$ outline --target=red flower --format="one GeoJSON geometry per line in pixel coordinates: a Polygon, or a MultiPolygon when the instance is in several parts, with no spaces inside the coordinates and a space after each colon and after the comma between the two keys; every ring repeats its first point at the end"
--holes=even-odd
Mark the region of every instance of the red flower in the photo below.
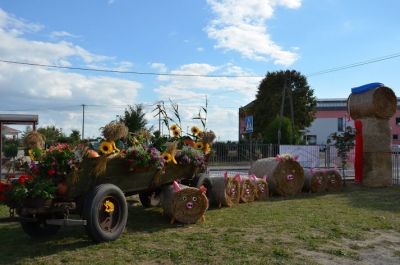
{"type": "Polygon", "coordinates": [[[11,174],[7,176],[8,180],[10,178],[15,178],[15,174],[11,174]]]}
{"type": "Polygon", "coordinates": [[[49,174],[47,175],[53,175],[57,172],[53,169],[49,169],[47,173],[49,174]]]}
{"type": "Polygon", "coordinates": [[[27,177],[24,176],[26,175],[22,175],[18,180],[19,183],[24,183],[26,181],[27,177]]]}
{"type": "Polygon", "coordinates": [[[35,178],[31,175],[27,176],[28,179],[33,180],[35,178]]]}
{"type": "Polygon", "coordinates": [[[1,201],[5,201],[6,199],[4,195],[0,195],[0,199],[1,201]]]}
{"type": "Polygon", "coordinates": [[[34,175],[38,175],[39,173],[39,171],[38,170],[34,170],[33,173],[34,175]]]}

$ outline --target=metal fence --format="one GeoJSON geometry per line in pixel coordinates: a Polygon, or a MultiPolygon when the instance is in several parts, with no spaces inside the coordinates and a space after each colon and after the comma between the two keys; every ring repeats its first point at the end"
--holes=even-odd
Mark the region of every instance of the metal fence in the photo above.
{"type": "MultiPolygon", "coordinates": [[[[334,145],[287,145],[267,144],[253,144],[217,143],[212,146],[212,155],[209,161],[209,171],[232,171],[247,172],[254,161],[261,158],[270,157],[274,157],[278,154],[290,154],[294,156],[299,155],[298,161],[304,168],[334,168],[336,165],[344,178],[348,179],[354,179],[354,160],[355,156],[354,149],[348,153],[348,159],[343,170],[341,160],[334,145]]],[[[400,164],[399,160],[400,152],[400,147],[393,147],[392,152],[393,169],[392,174],[394,184],[400,184],[400,164]]]]}

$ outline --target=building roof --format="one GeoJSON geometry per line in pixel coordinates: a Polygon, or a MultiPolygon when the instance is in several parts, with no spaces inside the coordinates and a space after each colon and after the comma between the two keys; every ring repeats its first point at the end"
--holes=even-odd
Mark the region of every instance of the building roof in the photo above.
{"type": "Polygon", "coordinates": [[[17,135],[22,132],[20,131],[7,126],[4,126],[4,134],[7,135],[17,135]]]}

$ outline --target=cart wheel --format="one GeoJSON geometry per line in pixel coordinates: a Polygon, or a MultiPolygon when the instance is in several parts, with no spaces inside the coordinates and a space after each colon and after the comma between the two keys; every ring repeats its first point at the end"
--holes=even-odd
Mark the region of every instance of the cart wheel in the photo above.
{"type": "Polygon", "coordinates": [[[127,221],[128,211],[126,200],[122,191],[116,186],[112,184],[102,184],[97,186],[90,192],[85,201],[83,211],[83,219],[87,221],[85,228],[87,234],[95,243],[99,243],[111,241],[118,239],[122,233],[125,227],[127,221]]]}
{"type": "Polygon", "coordinates": [[[206,198],[207,196],[209,203],[209,207],[212,203],[212,199],[213,200],[212,196],[213,192],[213,186],[212,181],[209,175],[205,173],[199,173],[201,174],[197,174],[193,179],[190,186],[198,188],[204,187],[207,189],[206,194],[206,198]]]}
{"type": "Polygon", "coordinates": [[[144,207],[148,208],[151,207],[155,207],[159,206],[161,201],[160,198],[160,191],[158,190],[156,191],[152,191],[140,193],[139,196],[140,201],[144,207]]]}
{"type": "MultiPolygon", "coordinates": [[[[20,217],[30,218],[34,217],[38,219],[36,222],[31,222],[21,221],[21,225],[25,233],[32,237],[50,236],[56,234],[61,227],[61,225],[56,225],[46,224],[46,220],[48,219],[52,219],[53,216],[41,214],[36,214],[35,216],[33,215],[23,215],[20,217]]],[[[64,217],[59,217],[62,218],[64,217]]]]}

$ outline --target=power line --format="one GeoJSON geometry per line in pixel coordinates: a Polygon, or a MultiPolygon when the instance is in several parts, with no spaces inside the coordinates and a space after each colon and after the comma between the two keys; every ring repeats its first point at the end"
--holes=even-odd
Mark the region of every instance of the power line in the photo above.
{"type": "Polygon", "coordinates": [[[125,71],[116,70],[100,69],[95,69],[89,68],[73,67],[61,66],[30,63],[4,60],[0,60],[0,62],[7,63],[33,66],[53,68],[73,70],[89,71],[104,72],[111,73],[130,74],[145,75],[168,76],[194,77],[219,77],[217,78],[224,77],[228,78],[245,77],[247,78],[252,77],[252,78],[259,77],[264,77],[262,76],[256,76],[246,75],[242,76],[238,75],[211,75],[189,74],[183,74],[161,73],[147,72],[125,71]]]}

